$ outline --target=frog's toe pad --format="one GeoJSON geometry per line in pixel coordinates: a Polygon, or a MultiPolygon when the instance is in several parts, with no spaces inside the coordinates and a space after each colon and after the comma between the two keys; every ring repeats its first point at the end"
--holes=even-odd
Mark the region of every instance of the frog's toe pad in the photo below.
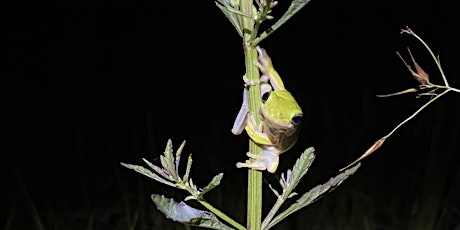
{"type": "Polygon", "coordinates": [[[256,170],[262,170],[260,171],[266,170],[266,167],[263,161],[259,161],[251,162],[250,160],[246,160],[246,162],[245,163],[239,162],[236,165],[237,168],[250,168],[256,170]]]}

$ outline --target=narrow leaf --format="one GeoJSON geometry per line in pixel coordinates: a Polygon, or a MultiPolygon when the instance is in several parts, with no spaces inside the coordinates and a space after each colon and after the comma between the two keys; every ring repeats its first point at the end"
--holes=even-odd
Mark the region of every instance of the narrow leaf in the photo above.
{"type": "Polygon", "coordinates": [[[267,30],[262,33],[257,39],[255,39],[252,45],[256,45],[265,38],[276,30],[294,15],[308,3],[312,0],[293,0],[287,11],[285,13],[280,19],[267,30]]]}
{"type": "Polygon", "coordinates": [[[153,194],[151,197],[153,202],[156,206],[168,219],[188,225],[206,228],[217,229],[222,229],[226,230],[232,228],[219,221],[215,215],[210,212],[205,211],[194,208],[190,206],[183,202],[178,203],[171,199],[166,198],[157,194],[153,194]]]}
{"type": "Polygon", "coordinates": [[[170,180],[174,179],[169,175],[167,173],[164,169],[157,166],[152,163],[146,159],[144,158],[142,158],[145,163],[157,173],[164,177],[165,178],[169,180],[170,180]]]}
{"type": "Polygon", "coordinates": [[[186,141],[183,141],[179,148],[176,150],[175,161],[175,171],[177,176],[179,177],[179,167],[181,155],[183,149],[185,145],[186,141]]]}
{"type": "Polygon", "coordinates": [[[269,187],[273,193],[274,193],[276,197],[279,197],[280,196],[278,192],[273,188],[271,184],[269,184],[269,187]]]}
{"type": "Polygon", "coordinates": [[[363,154],[357,159],[351,163],[347,166],[339,170],[340,171],[342,171],[348,168],[354,164],[360,161],[374,152],[380,148],[383,144],[388,136],[386,136],[381,138],[377,141],[363,154]]]}
{"type": "Polygon", "coordinates": [[[289,194],[288,198],[291,198],[299,194],[298,193],[294,192],[290,194],[289,194]]]}
{"type": "Polygon", "coordinates": [[[171,139],[168,139],[167,144],[165,148],[164,153],[166,156],[166,153],[172,153],[173,149],[172,143],[171,139]]]}
{"type": "Polygon", "coordinates": [[[417,88],[411,88],[406,90],[405,90],[394,93],[381,95],[375,95],[378,97],[388,97],[393,96],[400,95],[408,93],[418,92],[420,90],[417,88]]]}
{"type": "Polygon", "coordinates": [[[161,166],[167,171],[168,175],[170,171],[168,167],[167,158],[165,156],[161,155],[160,154],[160,158],[161,166]]]}
{"type": "Polygon", "coordinates": [[[218,2],[216,1],[215,3],[216,5],[223,13],[229,20],[230,22],[234,27],[237,31],[241,38],[242,36],[243,38],[243,30],[239,21],[238,16],[235,12],[233,12],[226,8],[231,8],[233,7],[226,5],[229,4],[224,1],[226,0],[218,0],[218,2]]]}
{"type": "Polygon", "coordinates": [[[128,164],[121,162],[121,165],[125,167],[133,170],[137,172],[155,180],[162,183],[173,187],[177,187],[176,184],[172,183],[171,182],[164,179],[156,174],[145,168],[141,166],[128,164]]]}
{"type": "Polygon", "coordinates": [[[169,139],[167,143],[167,145],[164,152],[164,157],[160,155],[160,159],[164,169],[168,170],[169,173],[174,179],[176,182],[178,179],[178,177],[176,173],[175,160],[174,156],[173,155],[173,150],[172,141],[169,139]]]}
{"type": "Polygon", "coordinates": [[[188,181],[191,168],[192,164],[192,155],[189,155],[186,168],[186,171],[184,175],[182,180],[184,181],[188,181]]]}
{"type": "Polygon", "coordinates": [[[223,176],[223,173],[219,173],[218,175],[214,176],[212,180],[208,185],[204,187],[200,193],[200,196],[202,196],[207,192],[211,190],[220,184],[220,182],[223,176]]]}

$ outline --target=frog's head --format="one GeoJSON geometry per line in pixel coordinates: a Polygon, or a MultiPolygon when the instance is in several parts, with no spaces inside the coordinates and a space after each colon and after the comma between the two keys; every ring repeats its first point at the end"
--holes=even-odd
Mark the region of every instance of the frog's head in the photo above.
{"type": "Polygon", "coordinates": [[[301,123],[303,114],[302,110],[293,97],[288,91],[284,90],[274,90],[276,91],[267,92],[263,94],[262,99],[263,104],[260,111],[263,120],[265,124],[269,126],[271,129],[280,130],[280,132],[285,132],[289,133],[295,131],[301,123]]]}

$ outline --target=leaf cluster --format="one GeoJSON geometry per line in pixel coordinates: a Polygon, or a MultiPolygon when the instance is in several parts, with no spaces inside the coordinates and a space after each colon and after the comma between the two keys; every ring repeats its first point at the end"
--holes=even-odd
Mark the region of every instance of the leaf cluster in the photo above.
{"type": "Polygon", "coordinates": [[[144,158],[143,161],[152,169],[157,173],[155,173],[142,166],[123,163],[120,164],[139,173],[140,173],[157,181],[172,187],[176,187],[187,191],[191,194],[185,200],[194,199],[198,199],[202,198],[204,194],[211,190],[220,184],[223,174],[223,172],[215,176],[208,185],[201,189],[194,184],[192,178],[189,178],[190,171],[192,164],[192,157],[189,155],[186,168],[186,171],[182,177],[179,176],[179,165],[182,151],[185,145],[185,140],[180,146],[176,152],[175,157],[173,154],[172,140],[168,140],[164,153],[160,158],[162,167],[158,167],[144,158]]]}
{"type": "MultiPolygon", "coordinates": [[[[245,229],[242,225],[233,220],[225,214],[211,205],[204,199],[203,195],[219,185],[223,176],[221,173],[213,177],[210,183],[203,188],[198,188],[189,177],[192,164],[191,154],[188,158],[186,170],[183,176],[180,176],[179,169],[179,165],[182,151],[185,144],[185,140],[174,154],[171,140],[168,140],[164,153],[160,157],[161,167],[157,166],[145,159],[142,160],[154,171],[152,171],[142,166],[123,163],[121,165],[166,185],[188,191],[190,194],[185,200],[196,200],[210,211],[201,210],[190,206],[183,201],[177,202],[173,200],[157,194],[152,194],[151,199],[157,207],[167,218],[188,225],[216,229],[233,229],[219,220],[218,217],[230,224],[235,228],[240,229],[245,229]]],[[[297,195],[294,190],[299,183],[301,179],[305,176],[315,157],[314,152],[314,148],[307,148],[297,160],[293,168],[282,174],[279,182],[282,189],[279,193],[271,184],[270,187],[277,197],[276,202],[262,224],[262,229],[269,229],[288,216],[316,201],[326,193],[331,191],[345,180],[359,168],[359,164],[341,173],[337,176],[332,178],[326,183],[315,187],[303,195],[294,203],[280,214],[276,216],[275,215],[285,201],[297,195]]]]}
{"type": "Polygon", "coordinates": [[[250,13],[243,12],[241,9],[241,4],[239,0],[216,0],[216,4],[223,13],[229,20],[240,36],[243,37],[244,29],[250,29],[250,38],[248,39],[249,45],[256,47],[255,46],[275,31],[307,4],[311,0],[293,0],[287,10],[281,18],[280,18],[266,30],[259,34],[259,28],[263,21],[274,19],[270,14],[278,2],[270,0],[256,0],[257,6],[253,5],[250,13]],[[251,20],[251,28],[244,28],[242,17],[251,20]]]}

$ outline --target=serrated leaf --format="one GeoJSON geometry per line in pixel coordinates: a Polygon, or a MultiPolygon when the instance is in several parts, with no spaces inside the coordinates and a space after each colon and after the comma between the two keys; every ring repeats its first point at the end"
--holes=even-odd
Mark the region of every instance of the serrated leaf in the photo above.
{"type": "Polygon", "coordinates": [[[221,180],[223,176],[223,173],[219,173],[218,175],[214,176],[210,183],[206,186],[204,187],[200,193],[200,196],[202,196],[206,193],[214,188],[219,185],[221,180]]]}
{"type": "MultiPolygon", "coordinates": [[[[282,194],[280,195],[276,190],[272,188],[271,184],[269,184],[270,189],[274,192],[278,199],[282,204],[286,200],[298,194],[293,191],[296,187],[302,178],[307,172],[313,161],[315,157],[314,152],[314,147],[309,147],[311,148],[306,149],[297,160],[292,170],[291,169],[287,170],[286,175],[282,172],[279,182],[282,188],[282,194]]],[[[262,228],[265,229],[267,225],[271,223],[273,217],[278,210],[280,206],[275,205],[270,212],[272,215],[266,217],[262,224],[262,228]]]]}
{"type": "Polygon", "coordinates": [[[172,153],[173,149],[172,143],[171,139],[168,139],[167,144],[165,148],[164,153],[166,156],[166,153],[172,153]]]}
{"type": "Polygon", "coordinates": [[[307,172],[309,168],[313,162],[315,158],[314,149],[313,147],[309,147],[311,148],[307,148],[297,160],[292,170],[292,181],[291,183],[295,181],[296,180],[298,184],[298,182],[307,172]]]}
{"type": "Polygon", "coordinates": [[[243,30],[239,21],[237,13],[233,12],[228,9],[229,8],[233,9],[234,8],[230,5],[224,0],[217,0],[215,3],[216,5],[223,13],[229,20],[230,22],[234,27],[237,31],[241,38],[242,36],[243,38],[243,30]]]}
{"type": "MultiPolygon", "coordinates": [[[[164,157],[160,155],[160,159],[164,169],[167,169],[169,173],[174,179],[176,182],[178,179],[178,177],[176,173],[175,161],[175,157],[173,155],[173,150],[172,141],[169,139],[167,143],[167,145],[164,152],[164,157]]],[[[181,147],[183,147],[182,144],[181,147]]]]}
{"type": "Polygon", "coordinates": [[[309,168],[313,162],[315,158],[314,149],[315,148],[311,147],[307,149],[306,149],[297,160],[291,172],[287,171],[287,177],[291,177],[292,178],[285,180],[290,182],[287,184],[286,191],[283,193],[287,195],[289,194],[293,191],[298,184],[302,178],[307,173],[309,168]]]}
{"type": "Polygon", "coordinates": [[[178,178],[179,176],[178,171],[179,173],[179,167],[181,155],[183,149],[185,145],[186,141],[184,140],[180,146],[176,151],[175,160],[175,171],[178,178]]]}
{"type": "Polygon", "coordinates": [[[215,215],[210,212],[205,211],[194,208],[190,206],[183,202],[178,203],[171,199],[166,198],[157,194],[153,194],[151,197],[153,202],[156,206],[168,219],[188,225],[206,228],[217,229],[222,229],[226,230],[232,228],[219,221],[215,215]]]}
{"type": "Polygon", "coordinates": [[[173,187],[177,187],[176,184],[172,183],[171,182],[166,180],[154,173],[147,169],[142,166],[134,165],[123,163],[121,161],[121,165],[125,167],[133,170],[137,172],[155,180],[159,182],[173,187]]]}
{"type": "Polygon", "coordinates": [[[296,203],[299,207],[298,208],[302,208],[315,201],[322,195],[326,192],[329,192],[336,188],[339,185],[351,175],[355,173],[358,168],[360,167],[360,163],[355,166],[341,173],[335,177],[332,178],[327,182],[325,184],[319,185],[315,187],[298,199],[296,203]]]}
{"type": "Polygon", "coordinates": [[[332,178],[327,182],[325,184],[319,185],[313,188],[308,192],[302,195],[297,201],[284,211],[278,215],[268,224],[266,230],[272,227],[288,216],[301,209],[311,204],[321,198],[326,192],[330,192],[334,189],[339,185],[351,175],[356,172],[356,170],[361,166],[359,162],[357,165],[351,168],[346,170],[335,177],[332,178]]]}
{"type": "MultiPolygon", "coordinates": [[[[284,200],[290,197],[290,195],[295,188],[298,184],[303,176],[307,173],[309,168],[314,160],[315,157],[314,152],[314,148],[310,147],[305,150],[297,160],[292,170],[288,170],[285,177],[283,172],[279,181],[283,191],[282,195],[284,200]]],[[[271,184],[268,184],[277,197],[279,193],[273,189],[271,184]]]]}
{"type": "Polygon", "coordinates": [[[167,161],[167,158],[165,156],[161,155],[160,156],[160,160],[161,166],[164,168],[162,169],[166,169],[168,173],[170,172],[167,161]]]}
{"type": "Polygon", "coordinates": [[[267,30],[262,33],[257,39],[255,39],[252,45],[257,45],[258,43],[276,30],[294,15],[308,3],[312,0],[293,0],[290,5],[288,9],[280,19],[267,30]]]}

